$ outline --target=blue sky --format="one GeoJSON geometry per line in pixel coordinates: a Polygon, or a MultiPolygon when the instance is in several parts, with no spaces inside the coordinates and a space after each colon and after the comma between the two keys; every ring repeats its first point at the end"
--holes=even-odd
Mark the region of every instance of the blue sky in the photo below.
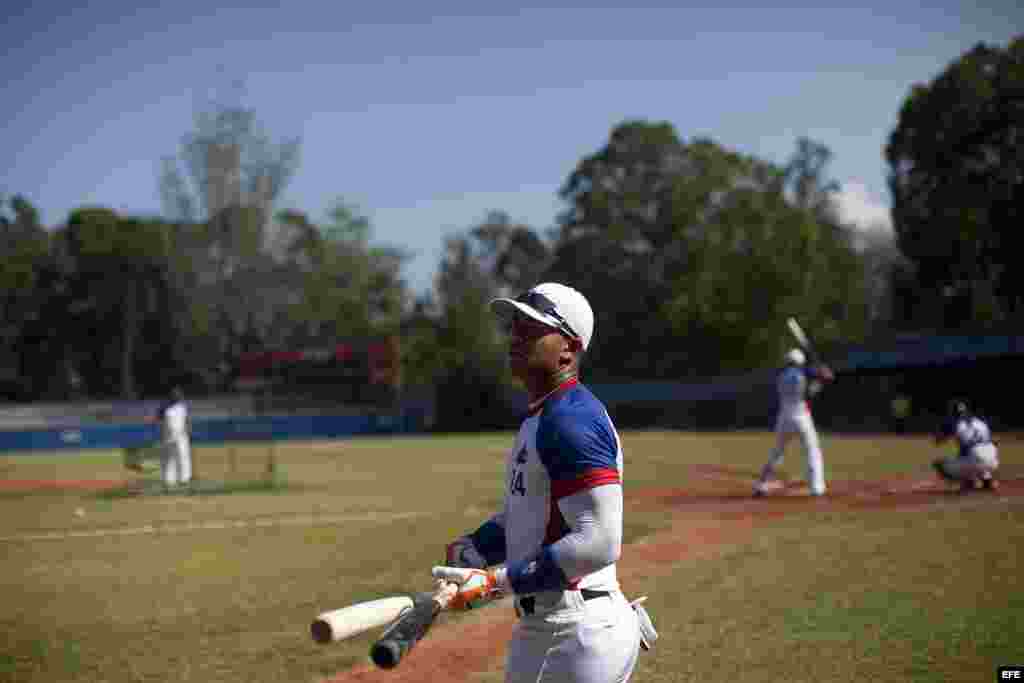
{"type": "Polygon", "coordinates": [[[23,193],[42,210],[46,224],[59,224],[76,205],[99,204],[128,212],[159,213],[157,176],[160,158],[175,154],[199,104],[234,79],[245,81],[242,102],[255,110],[264,129],[276,140],[297,136],[302,140],[301,164],[280,203],[319,218],[338,197],[355,204],[373,221],[374,242],[401,245],[414,253],[406,275],[415,292],[429,287],[441,253],[442,236],[470,227],[495,208],[539,229],[550,227],[561,207],[556,191],[580,159],[602,147],[612,127],[628,117],[670,121],[683,139],[706,135],[733,149],[779,162],[788,157],[800,135],[828,144],[835,156],[830,172],[845,188],[840,202],[848,216],[866,226],[888,220],[883,147],[910,85],[930,80],[952,60],[978,42],[1003,45],[1024,31],[1024,12],[1011,0],[965,3],[867,2],[858,9],[720,3],[706,6],[643,2],[629,8],[599,3],[425,2],[218,4],[189,0],[135,3],[91,0],[72,5],[44,0],[29,4],[15,0],[0,31],[7,55],[0,63],[6,119],[0,138],[8,162],[0,173],[0,194],[23,193]]]}

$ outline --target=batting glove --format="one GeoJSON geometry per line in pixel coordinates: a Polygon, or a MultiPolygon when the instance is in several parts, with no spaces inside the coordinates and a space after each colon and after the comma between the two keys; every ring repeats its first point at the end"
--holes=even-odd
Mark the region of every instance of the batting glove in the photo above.
{"type": "Polygon", "coordinates": [[[446,546],[446,565],[451,567],[474,568],[483,569],[487,567],[487,561],[476,548],[471,539],[467,536],[462,536],[446,546]]]}
{"type": "Polygon", "coordinates": [[[437,566],[432,569],[433,578],[458,585],[459,590],[448,604],[448,609],[461,610],[468,610],[500,597],[504,593],[510,591],[506,570],[502,568],[488,571],[472,568],[437,566]]]}

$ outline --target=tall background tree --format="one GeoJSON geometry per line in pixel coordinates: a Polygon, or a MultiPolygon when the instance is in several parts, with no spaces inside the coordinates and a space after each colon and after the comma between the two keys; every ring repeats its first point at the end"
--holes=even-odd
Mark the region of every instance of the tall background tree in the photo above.
{"type": "Polygon", "coordinates": [[[125,398],[135,398],[141,393],[156,393],[168,384],[181,380],[178,338],[174,323],[183,308],[179,292],[174,288],[166,255],[171,226],[161,221],[123,217],[105,208],[83,208],[72,211],[66,226],[54,236],[70,273],[70,321],[77,329],[72,355],[75,367],[84,380],[88,392],[95,395],[115,395],[125,398]]]}
{"type": "Polygon", "coordinates": [[[446,237],[444,254],[436,277],[437,315],[432,349],[418,348],[418,355],[428,354],[428,361],[434,364],[434,384],[437,388],[437,428],[446,431],[457,431],[479,425],[494,427],[503,426],[509,415],[503,402],[505,381],[505,350],[501,332],[488,308],[488,301],[498,294],[498,286],[491,268],[496,259],[488,250],[489,243],[470,232],[446,237]]]}
{"type": "Polygon", "coordinates": [[[530,226],[515,222],[503,211],[495,210],[487,213],[479,223],[445,238],[443,254],[435,281],[434,294],[419,298],[403,323],[404,372],[411,384],[435,388],[438,398],[436,428],[447,431],[471,429],[479,426],[508,427],[514,422],[522,392],[509,373],[507,365],[507,331],[500,326],[488,308],[489,301],[496,296],[515,295],[540,281],[551,260],[551,245],[530,226]]]}
{"type": "Polygon", "coordinates": [[[1024,276],[1015,261],[1023,246],[1021,227],[1024,223],[1024,35],[1004,47],[979,44],[955,60],[930,83],[915,85],[905,99],[885,150],[893,205],[893,220],[900,248],[914,266],[912,289],[904,277],[899,290],[918,303],[901,305],[908,315],[906,327],[929,327],[947,330],[1012,325],[1018,328],[1024,320],[1024,276]]]}
{"type": "Polygon", "coordinates": [[[280,310],[274,326],[277,345],[324,344],[340,337],[361,337],[398,334],[406,303],[406,284],[402,277],[402,268],[410,255],[399,247],[371,244],[372,230],[371,222],[354,207],[338,200],[329,209],[326,222],[315,222],[302,212],[293,210],[283,211],[277,217],[285,246],[277,267],[283,279],[293,283],[288,304],[280,310]]]}
{"type": "Polygon", "coordinates": [[[54,387],[50,381],[41,386],[35,373],[29,370],[40,360],[44,360],[38,367],[48,367],[51,377],[59,376],[52,369],[63,365],[48,353],[56,338],[45,328],[55,322],[46,315],[56,295],[57,283],[60,279],[50,252],[50,237],[42,225],[36,208],[23,196],[16,195],[11,197],[0,197],[0,392],[10,398],[21,398],[50,392],[54,387]]]}
{"type": "Polygon", "coordinates": [[[606,146],[581,161],[560,192],[567,203],[548,276],[576,283],[595,303],[598,325],[588,363],[599,378],[671,378],[741,372],[776,363],[783,342],[778,323],[789,315],[799,315],[820,330],[823,341],[862,333],[866,316],[864,273],[847,229],[836,221],[830,197],[836,186],[825,174],[829,150],[809,140],[801,140],[790,164],[782,167],[728,150],[708,139],[683,142],[670,124],[628,120],[614,129],[606,146]]]}
{"type": "Polygon", "coordinates": [[[552,261],[552,246],[529,225],[514,222],[506,212],[495,210],[488,213],[484,220],[470,230],[470,237],[477,245],[483,270],[489,273],[498,291],[502,294],[518,294],[538,283],[552,261]]]}
{"type": "Polygon", "coordinates": [[[179,228],[172,239],[173,249],[187,259],[188,267],[178,271],[175,284],[191,302],[191,320],[182,324],[183,333],[198,327],[217,341],[215,350],[197,340],[191,347],[205,350],[205,356],[193,359],[197,366],[216,364],[236,355],[246,344],[264,344],[292,298],[294,278],[277,266],[282,257],[279,223],[274,220],[275,207],[298,165],[300,142],[297,138],[275,142],[261,129],[255,111],[237,102],[214,102],[196,114],[193,129],[183,136],[178,154],[164,158],[159,181],[165,217],[179,228]]]}

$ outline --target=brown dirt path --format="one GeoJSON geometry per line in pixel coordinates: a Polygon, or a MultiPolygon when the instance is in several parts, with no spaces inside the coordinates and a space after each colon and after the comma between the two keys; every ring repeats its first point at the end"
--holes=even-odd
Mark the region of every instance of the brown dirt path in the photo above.
{"type": "MultiPolygon", "coordinates": [[[[1000,499],[1024,496],[1024,478],[1004,480],[998,492],[978,491],[963,496],[934,478],[903,477],[877,481],[830,481],[830,495],[821,499],[809,497],[800,482],[779,482],[778,489],[767,497],[755,499],[748,492],[752,479],[749,472],[711,465],[694,465],[691,475],[728,484],[730,491],[719,495],[667,488],[635,490],[628,492],[627,509],[664,509],[670,516],[670,527],[625,547],[618,574],[627,592],[631,577],[667,574],[678,562],[697,557],[711,557],[730,545],[747,541],[757,525],[768,524],[784,516],[804,512],[869,508],[922,508],[937,505],[995,502],[1000,499]],[[735,493],[738,483],[743,483],[742,493],[735,493]]],[[[510,600],[506,600],[463,618],[457,628],[446,628],[442,622],[435,626],[426,640],[408,654],[397,669],[384,671],[365,663],[331,677],[324,683],[376,682],[409,683],[449,682],[466,683],[500,665],[515,619],[510,600]]]]}

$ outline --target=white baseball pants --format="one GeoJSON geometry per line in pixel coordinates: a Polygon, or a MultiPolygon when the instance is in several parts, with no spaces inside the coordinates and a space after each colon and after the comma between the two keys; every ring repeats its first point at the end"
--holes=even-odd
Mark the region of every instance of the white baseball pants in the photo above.
{"type": "Polygon", "coordinates": [[[636,665],[640,647],[640,631],[636,613],[620,591],[613,591],[609,595],[584,601],[579,591],[564,591],[559,599],[556,594],[555,602],[545,607],[541,596],[537,596],[537,611],[532,615],[523,615],[515,626],[507,653],[505,683],[624,683],[628,681],[636,665]]]}
{"type": "Polygon", "coordinates": [[[161,457],[161,473],[164,484],[172,486],[189,482],[191,478],[191,468],[190,445],[188,439],[179,438],[164,442],[161,457]]]}
{"type": "Polygon", "coordinates": [[[769,459],[762,471],[760,482],[766,482],[783,459],[787,444],[795,436],[799,436],[806,457],[807,479],[812,495],[823,495],[826,491],[823,458],[818,435],[811,414],[807,411],[793,413],[780,413],[775,424],[776,444],[770,453],[769,459]]]}

